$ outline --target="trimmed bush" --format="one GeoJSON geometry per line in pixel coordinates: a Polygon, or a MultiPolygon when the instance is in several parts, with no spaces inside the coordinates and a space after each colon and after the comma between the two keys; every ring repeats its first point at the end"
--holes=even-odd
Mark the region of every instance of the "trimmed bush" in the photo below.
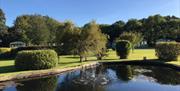
{"type": "Polygon", "coordinates": [[[119,57],[120,55],[120,59],[127,59],[129,55],[131,48],[131,43],[129,41],[125,40],[120,40],[116,42],[116,52],[119,57]]]}
{"type": "Polygon", "coordinates": [[[180,43],[174,42],[163,42],[156,44],[156,49],[155,47],[156,55],[160,60],[167,61],[174,61],[178,60],[178,56],[180,55],[180,43]]]}
{"type": "Polygon", "coordinates": [[[12,51],[11,50],[11,48],[0,48],[0,54],[8,52],[12,51]]]}
{"type": "Polygon", "coordinates": [[[15,59],[15,66],[17,69],[18,70],[35,70],[46,69],[51,68],[56,66],[58,62],[58,57],[57,53],[53,50],[33,50],[29,51],[22,51],[18,52],[18,53],[15,59]]]}
{"type": "Polygon", "coordinates": [[[8,58],[10,56],[11,48],[0,48],[0,58],[8,58]]]}
{"type": "Polygon", "coordinates": [[[15,58],[18,52],[26,50],[47,50],[51,49],[56,51],[58,54],[59,56],[61,52],[59,51],[61,51],[60,48],[61,50],[60,46],[29,46],[27,47],[21,47],[13,49],[12,49],[11,53],[11,57],[14,58],[15,58]]]}

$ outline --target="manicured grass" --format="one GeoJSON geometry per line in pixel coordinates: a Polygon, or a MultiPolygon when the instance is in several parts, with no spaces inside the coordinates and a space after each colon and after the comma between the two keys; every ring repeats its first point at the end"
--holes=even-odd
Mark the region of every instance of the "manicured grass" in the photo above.
{"type": "MultiPolygon", "coordinates": [[[[155,55],[155,50],[153,49],[135,49],[135,50],[131,52],[129,57],[127,57],[129,58],[125,60],[143,60],[143,57],[146,57],[148,59],[157,59],[157,57],[155,55]]],[[[115,60],[119,60],[119,57],[117,56],[115,51],[110,50],[108,54],[109,54],[109,56],[104,58],[107,60],[112,60],[110,59],[115,60]]],[[[124,60],[123,58],[122,60],[124,60]]]]}
{"type": "MultiPolygon", "coordinates": [[[[116,52],[111,50],[107,53],[110,54],[102,60],[96,60],[96,57],[88,57],[88,61],[84,62],[79,62],[79,58],[78,56],[68,55],[64,56],[60,56],[60,59],[59,64],[55,69],[71,67],[80,65],[85,64],[96,61],[116,61],[137,60],[143,60],[143,57],[145,57],[150,60],[153,59],[157,59],[157,57],[155,55],[155,50],[153,49],[137,49],[132,52],[131,53],[128,59],[123,59],[119,60],[119,58],[120,57],[116,56],[116,52]]],[[[16,69],[15,71],[13,64],[14,66],[14,60],[0,60],[0,76],[8,74],[16,74],[20,72],[16,72],[16,69]]],[[[178,61],[167,62],[169,63],[177,65],[180,65],[180,60],[178,61]]],[[[25,72],[29,72],[27,71],[22,71],[25,72]]]]}
{"type": "Polygon", "coordinates": [[[14,72],[15,71],[14,64],[14,60],[0,60],[0,75],[1,73],[14,72]]]}

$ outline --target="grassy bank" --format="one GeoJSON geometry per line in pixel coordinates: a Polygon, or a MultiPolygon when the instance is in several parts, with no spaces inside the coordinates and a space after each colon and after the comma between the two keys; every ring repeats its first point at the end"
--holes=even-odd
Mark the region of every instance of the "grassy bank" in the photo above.
{"type": "MultiPolygon", "coordinates": [[[[135,50],[134,50],[131,54],[128,59],[124,60],[125,59],[119,60],[119,56],[116,56],[116,52],[111,50],[111,51],[108,52],[109,55],[102,60],[96,60],[96,57],[88,57],[88,61],[84,62],[79,62],[79,58],[78,56],[68,55],[64,56],[60,56],[60,58],[59,65],[55,68],[54,69],[64,68],[76,66],[91,63],[89,62],[100,61],[119,61],[134,60],[143,60],[143,57],[145,57],[149,60],[153,60],[158,58],[155,55],[155,50],[153,49],[137,49],[135,50]]],[[[14,67],[14,60],[0,60],[0,76],[11,75],[9,74],[14,74],[23,73],[21,72],[16,72],[15,68],[14,67]]],[[[167,62],[169,63],[177,65],[180,65],[180,60],[178,61],[167,62]]],[[[32,72],[30,71],[22,71],[25,72],[32,72]]]]}

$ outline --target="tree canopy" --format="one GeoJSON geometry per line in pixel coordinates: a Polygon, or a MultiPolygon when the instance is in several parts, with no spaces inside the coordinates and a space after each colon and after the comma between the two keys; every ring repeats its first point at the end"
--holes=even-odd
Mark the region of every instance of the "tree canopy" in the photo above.
{"type": "MultiPolygon", "coordinates": [[[[12,42],[16,41],[20,41],[24,42],[29,45],[40,45],[55,44],[58,40],[58,43],[63,43],[65,48],[66,43],[64,43],[69,41],[73,42],[72,41],[78,42],[73,39],[79,38],[83,36],[88,40],[92,37],[96,38],[100,40],[101,37],[98,38],[97,35],[102,36],[101,34],[97,34],[92,30],[98,30],[99,32],[104,34],[102,35],[104,36],[105,34],[108,41],[108,47],[111,47],[115,41],[119,36],[125,32],[127,32],[140,33],[148,44],[150,47],[154,46],[159,39],[170,40],[174,40],[179,41],[180,37],[180,18],[175,16],[163,16],[159,15],[159,14],[140,19],[131,19],[126,22],[119,20],[112,24],[96,24],[92,22],[86,24],[82,27],[77,26],[71,22],[60,22],[48,16],[44,16],[36,14],[34,15],[24,15],[18,16],[14,22],[14,25],[10,27],[7,27],[5,23],[6,21],[5,15],[1,8],[0,10],[0,36],[1,44],[0,46],[9,46],[9,43],[12,42]],[[87,37],[86,34],[91,34],[90,38],[87,37]],[[70,38],[71,40],[65,41],[70,38]],[[93,31],[89,32],[89,30],[93,31]],[[92,27],[94,28],[89,28],[92,27]]],[[[92,39],[88,43],[92,44],[92,39]]],[[[86,43],[86,45],[90,45],[88,44],[86,43]]],[[[100,43],[102,42],[97,42],[100,43]]]]}
{"type": "Polygon", "coordinates": [[[35,15],[23,15],[18,17],[17,17],[14,23],[14,31],[17,33],[19,33],[20,37],[18,38],[19,40],[29,44],[37,45],[48,44],[49,42],[53,42],[55,38],[55,32],[58,26],[62,24],[57,21],[47,16],[35,15]]]}

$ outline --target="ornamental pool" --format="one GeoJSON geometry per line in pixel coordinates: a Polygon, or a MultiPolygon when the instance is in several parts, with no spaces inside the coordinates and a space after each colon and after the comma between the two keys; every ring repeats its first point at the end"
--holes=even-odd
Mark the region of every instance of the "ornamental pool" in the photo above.
{"type": "Polygon", "coordinates": [[[46,78],[31,79],[19,81],[13,81],[2,87],[0,87],[1,91],[180,91],[180,72],[177,71],[169,68],[153,66],[147,66],[127,65],[102,65],[93,68],[77,70],[53,76],[45,77],[46,78]]]}

